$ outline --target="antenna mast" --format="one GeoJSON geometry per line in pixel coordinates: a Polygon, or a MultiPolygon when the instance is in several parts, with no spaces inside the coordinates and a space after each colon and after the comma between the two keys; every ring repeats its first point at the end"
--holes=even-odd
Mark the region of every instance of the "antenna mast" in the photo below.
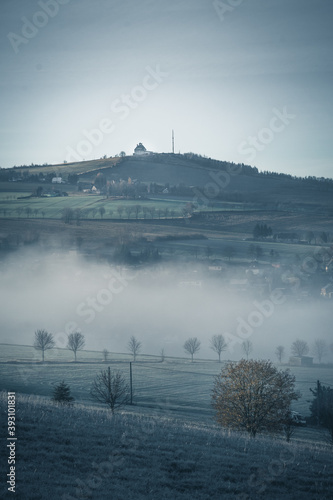
{"type": "Polygon", "coordinates": [[[172,152],[174,155],[174,130],[172,130],[172,152]]]}

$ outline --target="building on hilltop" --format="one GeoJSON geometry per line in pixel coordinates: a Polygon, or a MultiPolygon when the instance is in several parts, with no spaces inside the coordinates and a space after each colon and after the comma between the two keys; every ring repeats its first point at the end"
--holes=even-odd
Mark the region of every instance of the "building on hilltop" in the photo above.
{"type": "Polygon", "coordinates": [[[141,142],[136,146],[136,148],[134,150],[134,155],[148,155],[149,153],[141,142]]]}
{"type": "Polygon", "coordinates": [[[152,155],[156,154],[156,153],[152,151],[148,151],[142,143],[140,142],[136,147],[134,150],[134,156],[143,156],[152,155]]]}

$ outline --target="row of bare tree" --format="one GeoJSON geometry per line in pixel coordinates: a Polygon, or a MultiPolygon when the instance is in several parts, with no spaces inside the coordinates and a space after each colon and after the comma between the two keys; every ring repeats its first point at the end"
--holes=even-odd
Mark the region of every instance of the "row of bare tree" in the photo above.
{"type": "MultiPolygon", "coordinates": [[[[35,331],[34,348],[38,350],[42,351],[42,360],[44,363],[45,351],[53,349],[55,346],[55,342],[52,334],[43,329],[35,331]]],[[[73,351],[76,363],[77,357],[77,351],[82,350],[85,345],[85,340],[83,335],[79,332],[75,332],[68,335],[67,349],[73,351]]]]}
{"type": "MultiPolygon", "coordinates": [[[[327,355],[329,348],[333,353],[333,343],[328,346],[324,339],[316,339],[313,343],[311,350],[311,352],[318,360],[320,364],[323,358],[323,357],[327,355]]],[[[298,339],[292,343],[291,348],[291,353],[293,356],[300,357],[308,355],[310,353],[310,349],[308,344],[305,340],[298,339]]],[[[275,349],[275,355],[281,364],[285,356],[285,350],[284,346],[280,345],[275,349]]]]}
{"type": "MultiPolygon", "coordinates": [[[[44,355],[46,351],[54,348],[55,346],[53,335],[45,330],[37,330],[35,333],[34,347],[38,350],[42,351],[42,360],[44,363],[44,355]]],[[[68,335],[67,349],[73,351],[75,362],[77,361],[77,352],[85,347],[85,339],[82,333],[75,332],[68,335]]],[[[221,361],[221,354],[228,349],[228,344],[223,335],[213,335],[210,340],[210,347],[218,356],[219,363],[221,361]]],[[[201,341],[196,337],[190,337],[185,342],[183,346],[185,352],[191,355],[191,361],[194,361],[194,355],[198,353],[201,347],[201,341]]],[[[312,352],[318,359],[320,363],[323,357],[328,353],[328,346],[324,339],[318,339],[313,342],[312,352]]],[[[298,339],[291,345],[291,352],[293,356],[306,356],[310,351],[308,344],[303,340],[298,339]]],[[[135,336],[132,335],[127,345],[128,352],[132,354],[134,363],[142,349],[142,342],[138,340],[135,336]]],[[[253,350],[253,343],[249,340],[244,340],[241,345],[242,350],[247,359],[253,350]]],[[[282,363],[285,356],[285,350],[284,346],[280,345],[275,349],[275,354],[279,362],[282,363]]],[[[103,355],[104,361],[107,362],[109,353],[107,349],[103,349],[103,355]]],[[[164,349],[160,351],[161,361],[164,361],[165,357],[164,349]]],[[[329,346],[333,353],[333,343],[329,346]]]]}

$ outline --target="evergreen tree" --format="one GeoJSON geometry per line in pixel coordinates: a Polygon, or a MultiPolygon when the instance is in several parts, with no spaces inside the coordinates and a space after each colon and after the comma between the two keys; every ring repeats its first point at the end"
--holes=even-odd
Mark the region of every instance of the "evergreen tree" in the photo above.
{"type": "Polygon", "coordinates": [[[311,416],[315,421],[317,425],[321,425],[327,429],[328,429],[332,443],[333,445],[333,389],[322,385],[318,379],[316,388],[310,390],[314,397],[310,405],[311,416]]]}
{"type": "Polygon", "coordinates": [[[59,403],[64,404],[68,404],[74,401],[74,399],[70,394],[70,387],[63,381],[60,383],[54,388],[52,400],[59,403]]]}
{"type": "Polygon", "coordinates": [[[253,235],[254,239],[256,239],[260,237],[261,235],[261,226],[257,223],[253,231],[253,235]]]}
{"type": "Polygon", "coordinates": [[[272,228],[268,226],[266,225],[268,224],[260,224],[258,222],[253,230],[253,235],[254,239],[263,238],[265,238],[272,235],[272,228]]]}

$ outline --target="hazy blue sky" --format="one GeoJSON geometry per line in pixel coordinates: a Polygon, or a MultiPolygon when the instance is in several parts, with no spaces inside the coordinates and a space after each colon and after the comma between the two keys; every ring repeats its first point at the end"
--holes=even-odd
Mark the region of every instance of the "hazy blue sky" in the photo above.
{"type": "Polygon", "coordinates": [[[114,155],[123,150],[130,155],[138,142],[143,142],[147,148],[158,152],[171,151],[171,130],[175,128],[176,152],[195,152],[219,159],[253,164],[262,170],[271,170],[303,175],[333,177],[332,148],[333,76],[333,1],[327,0],[169,0],[1,0],[1,64],[0,167],[34,163],[54,163],[77,157],[88,159],[114,155]],[[99,127],[101,132],[90,134],[99,127]]]}

